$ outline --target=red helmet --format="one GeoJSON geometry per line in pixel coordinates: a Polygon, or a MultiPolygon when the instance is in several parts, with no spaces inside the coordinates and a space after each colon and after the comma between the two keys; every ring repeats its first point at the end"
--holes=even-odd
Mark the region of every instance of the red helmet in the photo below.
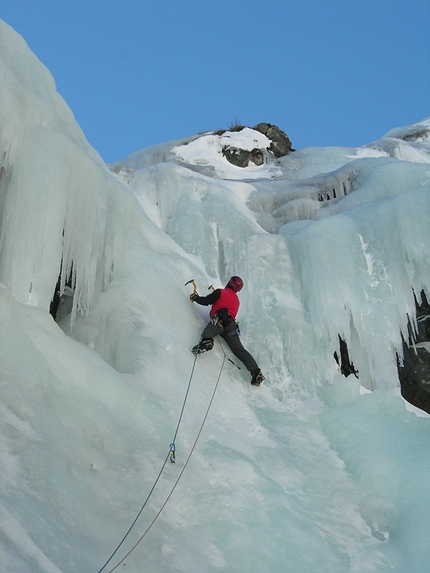
{"type": "Polygon", "coordinates": [[[239,292],[243,287],[243,280],[238,276],[232,276],[226,286],[226,288],[230,288],[235,292],[239,292]]]}

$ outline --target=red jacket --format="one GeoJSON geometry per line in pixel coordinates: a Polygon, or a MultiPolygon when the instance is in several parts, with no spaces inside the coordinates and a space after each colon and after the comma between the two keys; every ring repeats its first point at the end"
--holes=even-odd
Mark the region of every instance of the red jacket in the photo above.
{"type": "Polygon", "coordinates": [[[207,296],[205,297],[196,296],[195,302],[204,306],[212,305],[210,312],[210,316],[214,315],[218,311],[222,308],[226,308],[230,316],[235,319],[239,310],[240,302],[236,293],[230,288],[223,289],[217,289],[207,296]]]}

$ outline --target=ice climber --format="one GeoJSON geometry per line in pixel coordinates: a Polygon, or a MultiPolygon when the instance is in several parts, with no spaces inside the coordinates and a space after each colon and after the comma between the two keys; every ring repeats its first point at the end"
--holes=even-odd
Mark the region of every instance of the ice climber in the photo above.
{"type": "Polygon", "coordinates": [[[214,345],[214,337],[218,335],[222,336],[235,356],[242,361],[245,366],[251,374],[251,384],[258,386],[265,379],[255,360],[242,344],[239,337],[238,325],[235,319],[239,310],[240,302],[237,294],[243,287],[243,282],[241,278],[237,276],[232,276],[224,289],[217,289],[208,295],[202,297],[195,292],[190,295],[190,300],[204,306],[212,305],[210,312],[210,321],[202,333],[201,340],[191,351],[195,354],[199,354],[203,352],[210,351],[214,345]]]}

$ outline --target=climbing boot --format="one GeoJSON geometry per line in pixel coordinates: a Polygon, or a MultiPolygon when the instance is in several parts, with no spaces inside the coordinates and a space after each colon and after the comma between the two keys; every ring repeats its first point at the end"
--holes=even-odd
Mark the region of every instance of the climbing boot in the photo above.
{"type": "Polygon", "coordinates": [[[261,383],[265,378],[261,372],[261,370],[260,369],[256,369],[252,374],[251,384],[254,385],[259,386],[261,383]]]}
{"type": "Polygon", "coordinates": [[[212,350],[212,349],[214,345],[214,340],[212,339],[203,339],[201,342],[192,348],[192,353],[195,355],[212,350]]]}

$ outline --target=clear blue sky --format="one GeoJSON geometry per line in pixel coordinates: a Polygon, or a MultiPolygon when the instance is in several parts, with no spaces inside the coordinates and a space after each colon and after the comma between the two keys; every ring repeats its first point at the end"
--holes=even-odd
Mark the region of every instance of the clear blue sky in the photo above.
{"type": "Polygon", "coordinates": [[[392,128],[416,122],[430,115],[430,0],[0,0],[0,17],[22,35],[32,50],[54,75],[58,90],[68,103],[90,142],[108,163],[148,146],[205,131],[225,128],[237,121],[250,126],[263,121],[277,125],[289,135],[294,147],[343,145],[356,147],[376,140],[392,128]]]}

